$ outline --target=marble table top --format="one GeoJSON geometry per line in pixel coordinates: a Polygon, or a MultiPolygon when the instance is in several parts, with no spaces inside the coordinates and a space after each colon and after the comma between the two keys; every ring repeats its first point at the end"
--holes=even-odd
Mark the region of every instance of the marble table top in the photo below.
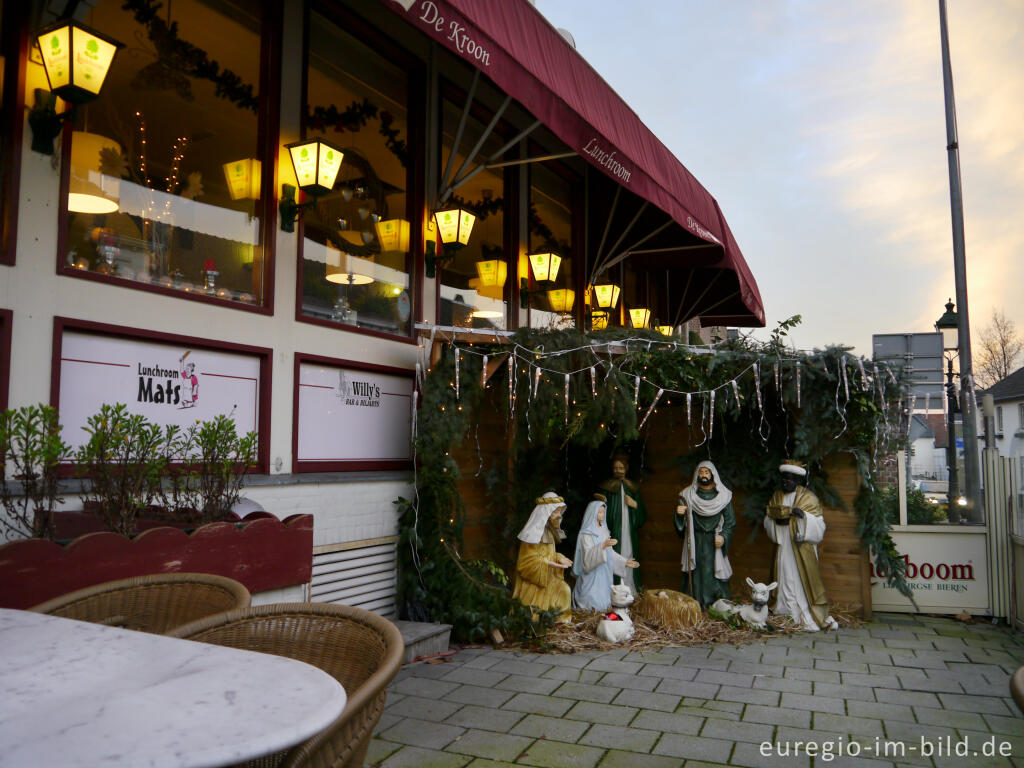
{"type": "Polygon", "coordinates": [[[285,658],[16,610],[0,609],[0,766],[113,766],[167,768],[200,768],[227,765],[290,747],[322,730],[344,711],[346,692],[333,677],[308,664],[285,658]]]}

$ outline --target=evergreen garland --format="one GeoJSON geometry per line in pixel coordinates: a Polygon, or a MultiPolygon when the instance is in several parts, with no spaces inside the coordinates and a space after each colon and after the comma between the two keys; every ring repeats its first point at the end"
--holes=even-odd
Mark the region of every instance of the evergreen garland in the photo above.
{"type": "MultiPolygon", "coordinates": [[[[738,512],[758,527],[777,480],[777,466],[788,456],[809,461],[809,485],[826,506],[844,507],[824,469],[826,458],[839,452],[851,453],[863,483],[854,504],[862,546],[873,557],[876,573],[886,573],[888,584],[910,597],[901,560],[890,536],[884,501],[877,487],[875,461],[900,447],[899,383],[860,378],[855,362],[841,346],[806,354],[785,348],[783,337],[792,320],[765,345],[743,340],[727,343],[708,355],[652,332],[617,328],[585,335],[576,330],[516,332],[515,413],[509,462],[496,462],[487,475],[491,527],[492,560],[509,574],[514,566],[518,533],[541,493],[554,487],[577,515],[590,495],[595,474],[615,448],[630,452],[633,474],[642,469],[644,449],[640,425],[659,389],[704,393],[692,397],[692,424],[707,423],[708,391],[716,390],[713,436],[698,448],[677,459],[681,477],[686,477],[699,460],[711,455],[731,486],[745,491],[738,512]],[[609,356],[605,343],[621,340],[626,354],[609,356]],[[597,396],[592,395],[589,367],[598,371],[597,396]],[[759,408],[753,371],[758,363],[761,404],[759,408]],[[570,374],[568,410],[565,401],[565,373],[570,374]],[[635,379],[641,377],[638,403],[634,403],[635,379]],[[845,385],[840,371],[844,360],[848,371],[845,385]],[[536,368],[543,369],[532,396],[536,368]],[[800,406],[795,380],[800,367],[800,406]],[[775,387],[776,363],[781,387],[775,387]]],[[[502,366],[489,382],[486,402],[481,384],[482,354],[496,360],[509,353],[509,346],[479,344],[460,348],[459,398],[455,386],[454,346],[449,345],[439,363],[424,377],[416,440],[418,500],[401,500],[400,584],[405,600],[423,604],[432,619],[454,623],[456,636],[474,640],[495,627],[514,637],[535,634],[552,619],[546,615],[531,623],[528,611],[494,580],[494,563],[465,563],[460,556],[464,510],[458,489],[459,469],[449,452],[467,437],[481,407],[493,407],[509,415],[507,367],[502,366]]],[[[666,391],[657,406],[674,408],[685,424],[685,396],[666,391]]],[[[566,516],[563,529],[575,532],[579,522],[566,516]]],[[[558,547],[573,556],[571,540],[558,547]]]]}

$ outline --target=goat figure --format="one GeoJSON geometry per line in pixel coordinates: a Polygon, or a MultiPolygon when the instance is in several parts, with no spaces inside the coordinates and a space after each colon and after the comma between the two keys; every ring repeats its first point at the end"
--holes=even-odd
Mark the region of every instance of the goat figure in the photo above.
{"type": "Polygon", "coordinates": [[[752,604],[739,605],[727,600],[719,599],[712,605],[712,609],[728,616],[739,614],[740,618],[749,626],[756,629],[765,629],[769,611],[767,605],[770,596],[770,592],[778,586],[776,581],[767,585],[763,583],[756,583],[748,576],[746,582],[751,590],[752,604]]]}

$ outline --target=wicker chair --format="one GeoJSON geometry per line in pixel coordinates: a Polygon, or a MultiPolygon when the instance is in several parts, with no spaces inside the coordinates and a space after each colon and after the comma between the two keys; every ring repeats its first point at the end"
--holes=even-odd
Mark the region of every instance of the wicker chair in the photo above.
{"type": "Polygon", "coordinates": [[[159,634],[164,634],[178,626],[212,615],[249,606],[252,599],[247,588],[237,581],[221,576],[191,573],[170,573],[137,577],[103,583],[75,591],[34,606],[30,610],[51,615],[159,634]]]}
{"type": "Polygon", "coordinates": [[[383,711],[386,687],[401,666],[404,650],[401,634],[395,625],[374,613],[350,606],[313,603],[292,603],[249,608],[198,621],[168,633],[172,636],[294,658],[320,668],[338,680],[346,690],[347,702],[343,713],[323,731],[291,749],[247,764],[251,766],[273,766],[283,768],[362,768],[372,732],[383,711]]]}

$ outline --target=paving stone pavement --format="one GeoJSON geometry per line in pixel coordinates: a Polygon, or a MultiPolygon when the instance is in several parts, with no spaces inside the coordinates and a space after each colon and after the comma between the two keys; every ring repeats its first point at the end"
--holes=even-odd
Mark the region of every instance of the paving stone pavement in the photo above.
{"type": "Polygon", "coordinates": [[[499,768],[516,765],[549,768],[711,768],[718,766],[824,768],[907,766],[1014,766],[1024,768],[1024,719],[1009,695],[1009,677],[1024,661],[1024,635],[984,623],[966,625],[950,619],[878,613],[873,621],[850,631],[770,637],[743,647],[711,646],[661,649],[644,655],[623,650],[567,655],[529,653],[464,647],[441,663],[420,662],[403,666],[389,689],[387,706],[371,742],[366,764],[375,768],[499,768]]]}

